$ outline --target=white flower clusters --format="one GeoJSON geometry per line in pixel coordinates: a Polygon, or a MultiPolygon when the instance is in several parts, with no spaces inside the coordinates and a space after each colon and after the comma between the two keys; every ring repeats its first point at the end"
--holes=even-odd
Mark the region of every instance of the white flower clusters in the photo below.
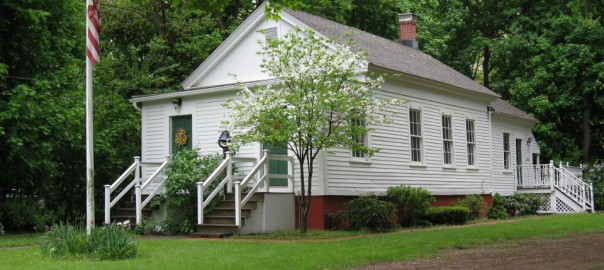
{"type": "Polygon", "coordinates": [[[366,75],[363,81],[354,78],[366,72],[364,68],[367,57],[366,52],[353,52],[348,46],[339,44],[318,36],[311,30],[296,29],[281,39],[270,40],[258,53],[262,58],[261,68],[263,72],[278,79],[279,83],[251,90],[242,84],[240,99],[230,101],[225,106],[231,110],[229,125],[232,130],[238,130],[233,139],[234,147],[253,142],[280,144],[292,150],[300,158],[309,155],[314,157],[320,149],[330,150],[335,147],[351,148],[365,152],[371,155],[376,151],[358,143],[355,139],[371,130],[371,126],[380,125],[389,121],[389,115],[385,111],[386,106],[400,101],[379,99],[374,96],[374,92],[384,81],[382,77],[372,78],[366,75]],[[352,126],[353,119],[363,119],[365,126],[352,126]]]}

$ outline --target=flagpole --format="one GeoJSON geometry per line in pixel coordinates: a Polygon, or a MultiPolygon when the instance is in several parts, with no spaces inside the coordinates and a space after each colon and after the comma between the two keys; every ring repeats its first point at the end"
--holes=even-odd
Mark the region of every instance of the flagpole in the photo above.
{"type": "MultiPolygon", "coordinates": [[[[94,158],[93,135],[93,97],[92,64],[86,55],[86,225],[87,234],[90,234],[91,230],[94,226],[95,207],[94,206],[94,158]]],[[[88,34],[88,30],[90,26],[90,21],[88,17],[88,8],[90,4],[90,0],[86,0],[86,37],[88,34]]],[[[86,43],[89,43],[88,38],[86,38],[86,43]]]]}

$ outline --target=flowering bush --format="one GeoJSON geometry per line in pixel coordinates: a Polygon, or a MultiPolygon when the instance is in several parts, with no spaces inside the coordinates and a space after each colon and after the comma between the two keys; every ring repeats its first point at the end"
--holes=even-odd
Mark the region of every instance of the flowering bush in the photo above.
{"type": "Polygon", "coordinates": [[[604,164],[592,164],[584,167],[583,174],[583,178],[585,181],[593,184],[593,189],[595,205],[595,208],[600,210],[604,208],[604,164]]]}
{"type": "Polygon", "coordinates": [[[385,81],[380,77],[373,78],[366,74],[368,53],[356,50],[351,50],[351,46],[321,37],[312,31],[296,28],[282,38],[259,41],[263,49],[257,53],[261,56],[261,71],[270,77],[278,79],[276,83],[265,87],[250,89],[241,84],[240,99],[229,101],[225,106],[231,111],[229,127],[235,133],[232,142],[233,149],[254,141],[287,148],[293,153],[303,170],[299,170],[301,183],[300,218],[300,231],[305,232],[309,206],[312,198],[308,192],[311,188],[313,179],[312,163],[321,151],[332,153],[334,148],[345,148],[370,156],[378,150],[365,144],[359,139],[372,130],[375,126],[390,122],[390,113],[396,110],[387,110],[387,106],[402,103],[396,100],[376,98],[375,91],[385,81]]]}
{"type": "MultiPolygon", "coordinates": [[[[163,228],[169,232],[191,233],[193,229],[193,222],[196,221],[197,189],[196,183],[204,180],[219,166],[222,161],[222,157],[216,154],[214,155],[199,156],[198,149],[183,149],[174,155],[169,162],[166,169],[166,178],[165,183],[167,202],[168,219],[172,222],[163,228]]],[[[216,187],[221,179],[225,177],[224,171],[204,192],[204,196],[208,196],[216,187]]],[[[221,196],[216,196],[205,209],[207,215],[219,201],[221,196]]],[[[237,167],[233,167],[234,173],[237,167]]]]}

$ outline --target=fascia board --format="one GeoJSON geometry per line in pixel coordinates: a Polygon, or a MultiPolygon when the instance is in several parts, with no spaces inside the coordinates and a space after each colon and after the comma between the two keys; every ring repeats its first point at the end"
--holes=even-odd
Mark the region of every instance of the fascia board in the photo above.
{"type": "MultiPolygon", "coordinates": [[[[240,89],[240,84],[229,84],[225,85],[206,87],[194,88],[183,91],[179,91],[159,94],[151,95],[135,96],[128,101],[134,103],[153,101],[168,99],[179,97],[193,96],[198,95],[221,92],[236,91],[240,89]]],[[[250,88],[254,87],[267,85],[274,84],[280,81],[276,79],[265,80],[248,82],[243,83],[243,85],[250,88]]]]}
{"type": "Polygon", "coordinates": [[[494,95],[481,93],[458,87],[428,79],[418,76],[400,72],[372,64],[371,64],[370,68],[382,73],[389,74],[394,74],[388,77],[389,78],[404,83],[410,83],[431,88],[451,94],[467,97],[478,100],[492,102],[496,100],[499,95],[494,95]]]}

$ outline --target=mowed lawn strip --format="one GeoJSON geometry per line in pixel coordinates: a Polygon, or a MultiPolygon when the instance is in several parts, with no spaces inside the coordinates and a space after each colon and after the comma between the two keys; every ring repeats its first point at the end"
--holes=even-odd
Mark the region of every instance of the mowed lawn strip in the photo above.
{"type": "Polygon", "coordinates": [[[29,246],[34,245],[38,245],[38,238],[44,234],[42,233],[23,233],[21,234],[10,234],[0,235],[0,248],[3,247],[29,246]]]}
{"type": "Polygon", "coordinates": [[[120,261],[64,261],[47,259],[40,255],[38,248],[32,248],[0,251],[0,259],[3,267],[26,269],[120,269],[124,268],[141,269],[307,269],[344,268],[372,263],[396,260],[405,260],[435,255],[440,251],[451,248],[466,248],[486,244],[499,243],[509,241],[520,241],[537,237],[549,238],[584,233],[604,233],[604,214],[570,214],[566,215],[555,215],[534,219],[522,219],[517,221],[492,224],[448,228],[444,227],[431,230],[404,231],[363,236],[335,241],[281,241],[277,242],[263,241],[230,241],[187,239],[159,240],[138,240],[142,255],[135,259],[120,261]]]}

